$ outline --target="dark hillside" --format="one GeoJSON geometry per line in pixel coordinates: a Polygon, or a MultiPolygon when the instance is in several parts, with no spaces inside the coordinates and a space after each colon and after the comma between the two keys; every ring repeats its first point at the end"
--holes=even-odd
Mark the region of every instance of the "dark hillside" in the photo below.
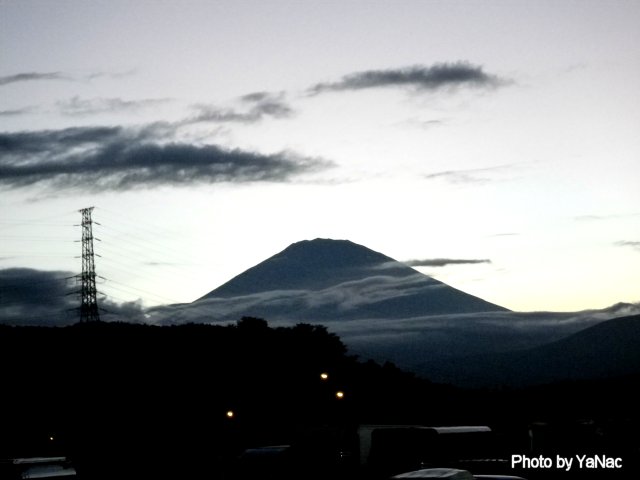
{"type": "Polygon", "coordinates": [[[518,386],[539,385],[558,381],[600,379],[613,378],[640,373],[640,314],[605,321],[562,339],[542,346],[530,349],[496,354],[476,355],[449,359],[445,362],[435,362],[421,366],[420,371],[438,381],[449,382],[468,387],[497,386],[503,385],[518,386]]]}
{"type": "Polygon", "coordinates": [[[426,422],[436,420],[421,408],[427,400],[445,403],[451,389],[435,387],[388,364],[383,366],[370,362],[364,365],[345,355],[346,350],[340,339],[320,326],[301,324],[288,328],[271,328],[262,319],[246,318],[232,326],[189,325],[162,327],[117,323],[78,324],[62,328],[26,327],[0,327],[0,362],[2,366],[3,392],[0,405],[5,420],[1,435],[0,458],[70,452],[95,476],[98,464],[107,479],[120,468],[149,470],[154,464],[163,472],[175,467],[184,474],[186,464],[201,472],[209,468],[199,460],[228,458],[246,446],[287,443],[312,425],[334,425],[346,422],[405,422],[419,417],[426,422]],[[344,392],[344,399],[335,398],[338,391],[344,392]],[[324,372],[329,375],[325,381],[319,376],[324,372]]]}

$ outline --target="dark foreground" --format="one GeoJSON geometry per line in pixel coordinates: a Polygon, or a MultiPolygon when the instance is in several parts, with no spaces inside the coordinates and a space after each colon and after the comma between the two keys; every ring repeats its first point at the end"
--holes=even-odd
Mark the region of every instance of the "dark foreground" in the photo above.
{"type": "Polygon", "coordinates": [[[638,478],[640,473],[640,396],[637,390],[639,376],[557,384],[525,389],[463,390],[424,381],[389,364],[381,365],[349,357],[341,341],[322,327],[307,325],[274,329],[257,319],[245,319],[236,326],[218,327],[195,325],[163,328],[123,324],[87,324],[64,328],[0,328],[0,363],[2,370],[0,449],[0,479],[21,474],[10,458],[65,456],[80,479],[206,478],[219,479],[261,478],[380,479],[424,467],[456,467],[480,474],[518,475],[525,478],[638,478]],[[465,431],[429,429],[423,426],[462,426],[489,426],[465,431]],[[572,460],[571,468],[558,462],[572,460]]]}

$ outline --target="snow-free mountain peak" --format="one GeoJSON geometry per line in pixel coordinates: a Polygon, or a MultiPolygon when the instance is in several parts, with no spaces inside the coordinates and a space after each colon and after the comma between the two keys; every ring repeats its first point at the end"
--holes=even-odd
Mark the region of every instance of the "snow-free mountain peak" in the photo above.
{"type": "Polygon", "coordinates": [[[203,297],[205,298],[255,294],[259,292],[274,290],[322,289],[343,281],[360,279],[388,266],[386,274],[415,274],[414,270],[382,254],[347,240],[338,240],[318,238],[313,240],[304,240],[292,244],[279,253],[252,267],[203,297]]]}
{"type": "Polygon", "coordinates": [[[460,291],[421,273],[410,267],[385,255],[347,240],[319,239],[295,242],[279,253],[251,268],[199,299],[195,303],[216,300],[218,305],[224,300],[233,300],[235,313],[243,297],[250,297],[247,314],[276,319],[295,316],[315,321],[330,318],[358,319],[363,318],[404,318],[437,313],[448,313],[506,311],[501,307],[460,291]]]}

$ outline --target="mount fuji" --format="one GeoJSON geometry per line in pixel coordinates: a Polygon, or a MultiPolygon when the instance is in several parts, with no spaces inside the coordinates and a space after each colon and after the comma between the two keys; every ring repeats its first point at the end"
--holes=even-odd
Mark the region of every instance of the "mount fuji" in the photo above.
{"type": "Polygon", "coordinates": [[[195,303],[223,301],[235,297],[260,297],[261,301],[255,303],[250,310],[256,314],[266,315],[276,320],[282,316],[287,316],[295,309],[296,314],[311,320],[349,320],[361,318],[404,318],[417,315],[501,311],[505,309],[456,289],[423,274],[387,256],[347,240],[316,239],[294,243],[281,252],[251,268],[199,299],[195,303]]]}

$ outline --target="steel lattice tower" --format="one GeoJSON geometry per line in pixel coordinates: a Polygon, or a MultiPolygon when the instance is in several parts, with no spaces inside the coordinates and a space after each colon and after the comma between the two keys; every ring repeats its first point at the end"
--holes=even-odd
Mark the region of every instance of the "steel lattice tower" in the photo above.
{"type": "Polygon", "coordinates": [[[81,225],[82,229],[82,272],[80,275],[81,287],[80,294],[81,298],[80,315],[80,322],[100,321],[97,299],[96,278],[94,256],[92,225],[92,211],[94,207],[81,209],[82,219],[81,225]]]}

